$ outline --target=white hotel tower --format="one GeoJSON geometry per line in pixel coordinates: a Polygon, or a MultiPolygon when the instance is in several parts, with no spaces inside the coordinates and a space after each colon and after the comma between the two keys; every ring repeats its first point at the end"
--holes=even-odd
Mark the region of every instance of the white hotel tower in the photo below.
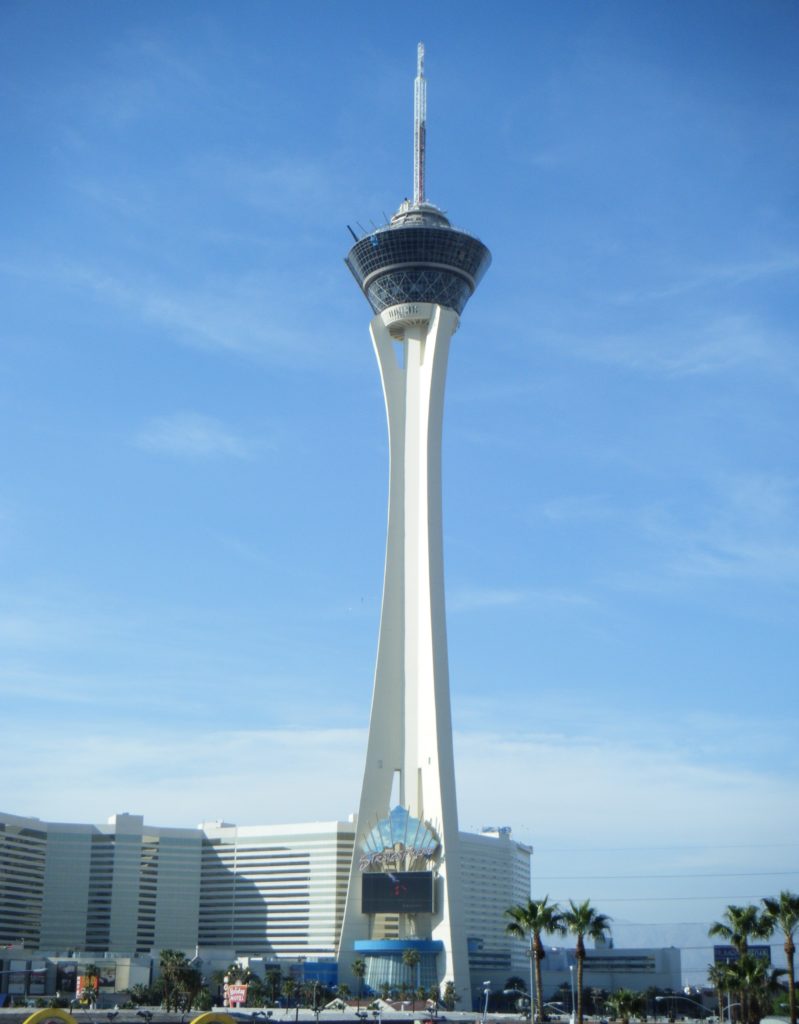
{"type": "Polygon", "coordinates": [[[442,541],[441,448],[444,391],[449,347],[463,309],[489,265],[491,253],[478,239],[451,226],[445,214],[425,198],[426,85],[423,73],[424,49],[419,43],[415,92],[413,201],[405,200],[389,223],[356,240],[345,260],[375,313],[369,327],[380,370],[388,420],[390,463],[387,543],[382,611],[366,761],[339,953],[341,968],[358,956],[367,962],[366,982],[373,987],[408,982],[408,966],[401,963],[402,952],[413,947],[420,956],[413,987],[454,983],[458,989],[469,987],[469,975],[453,757],[446,632],[442,541]]]}

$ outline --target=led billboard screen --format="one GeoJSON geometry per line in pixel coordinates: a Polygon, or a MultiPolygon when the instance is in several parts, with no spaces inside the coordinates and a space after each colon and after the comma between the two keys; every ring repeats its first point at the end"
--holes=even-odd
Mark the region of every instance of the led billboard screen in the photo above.
{"type": "Polygon", "coordinates": [[[362,911],[367,914],[382,913],[432,913],[434,909],[433,888],[433,872],[364,872],[362,876],[362,911]]]}

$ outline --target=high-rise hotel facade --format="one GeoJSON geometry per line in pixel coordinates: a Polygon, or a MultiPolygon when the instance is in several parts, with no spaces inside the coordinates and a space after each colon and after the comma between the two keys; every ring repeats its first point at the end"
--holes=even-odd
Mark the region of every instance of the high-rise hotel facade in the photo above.
{"type": "MultiPolygon", "coordinates": [[[[13,974],[31,970],[40,956],[134,957],[172,947],[209,962],[229,963],[234,957],[257,958],[288,970],[301,963],[303,975],[334,983],[356,831],[353,821],[240,827],[222,822],[205,823],[196,829],[150,826],[139,815],[117,814],[103,824],[58,823],[0,813],[0,988],[2,994],[13,974]],[[28,965],[11,969],[23,957],[28,965]]],[[[464,937],[475,987],[488,978],[502,985],[511,974],[525,974],[524,945],[505,935],[503,913],[508,906],[525,900],[530,890],[530,848],[513,840],[507,829],[490,829],[483,834],[461,834],[464,937]]],[[[352,983],[350,972],[341,971],[340,981],[352,983]]]]}

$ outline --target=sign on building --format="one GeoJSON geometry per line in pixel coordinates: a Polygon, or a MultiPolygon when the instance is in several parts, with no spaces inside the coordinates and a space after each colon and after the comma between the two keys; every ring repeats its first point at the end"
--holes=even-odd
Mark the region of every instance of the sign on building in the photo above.
{"type": "Polygon", "coordinates": [[[245,984],[232,983],[225,986],[226,990],[226,1003],[231,1007],[244,1005],[246,1003],[248,986],[245,984]]]}
{"type": "MultiPolygon", "coordinates": [[[[728,945],[717,945],[713,947],[714,953],[714,964],[729,964],[737,962],[739,958],[739,954],[735,947],[728,945]]],[[[747,949],[748,954],[769,964],[771,963],[771,947],[768,945],[749,945],[747,949]]]]}

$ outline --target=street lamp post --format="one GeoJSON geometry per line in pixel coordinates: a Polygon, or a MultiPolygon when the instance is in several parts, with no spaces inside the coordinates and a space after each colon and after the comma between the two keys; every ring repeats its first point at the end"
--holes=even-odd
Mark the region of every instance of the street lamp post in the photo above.
{"type": "MultiPolygon", "coordinates": [[[[664,996],[662,995],[654,997],[656,1003],[671,1000],[675,1001],[678,999],[689,1002],[697,1006],[701,1010],[707,1013],[707,1008],[702,1004],[695,1000],[690,998],[686,995],[677,993],[672,993],[674,994],[664,996]]],[[[673,1005],[675,1011],[674,1015],[676,1018],[676,1001],[673,1005]]]]}
{"type": "Polygon", "coordinates": [[[305,980],[305,956],[300,956],[296,958],[300,969],[299,973],[300,975],[297,985],[295,1001],[295,1022],[298,1021],[299,1015],[299,1006],[301,994],[305,980]]]}
{"type": "MultiPolygon", "coordinates": [[[[732,1017],[731,1012],[732,1008],[736,1007],[740,1007],[743,1005],[739,1002],[730,1002],[730,996],[728,993],[727,1006],[727,1024],[732,1024],[732,1017]]],[[[723,1019],[719,1024],[724,1024],[723,1019]]]]}
{"type": "Polygon", "coordinates": [[[489,1015],[489,997],[491,994],[491,981],[483,981],[482,986],[482,992],[486,997],[486,1001],[482,1008],[482,1024],[486,1024],[486,1020],[489,1015]]]}
{"type": "Polygon", "coordinates": [[[571,1011],[570,1020],[571,1024],[574,1024],[575,1020],[576,1006],[575,999],[574,976],[574,964],[569,964],[571,995],[571,1011]]]}

